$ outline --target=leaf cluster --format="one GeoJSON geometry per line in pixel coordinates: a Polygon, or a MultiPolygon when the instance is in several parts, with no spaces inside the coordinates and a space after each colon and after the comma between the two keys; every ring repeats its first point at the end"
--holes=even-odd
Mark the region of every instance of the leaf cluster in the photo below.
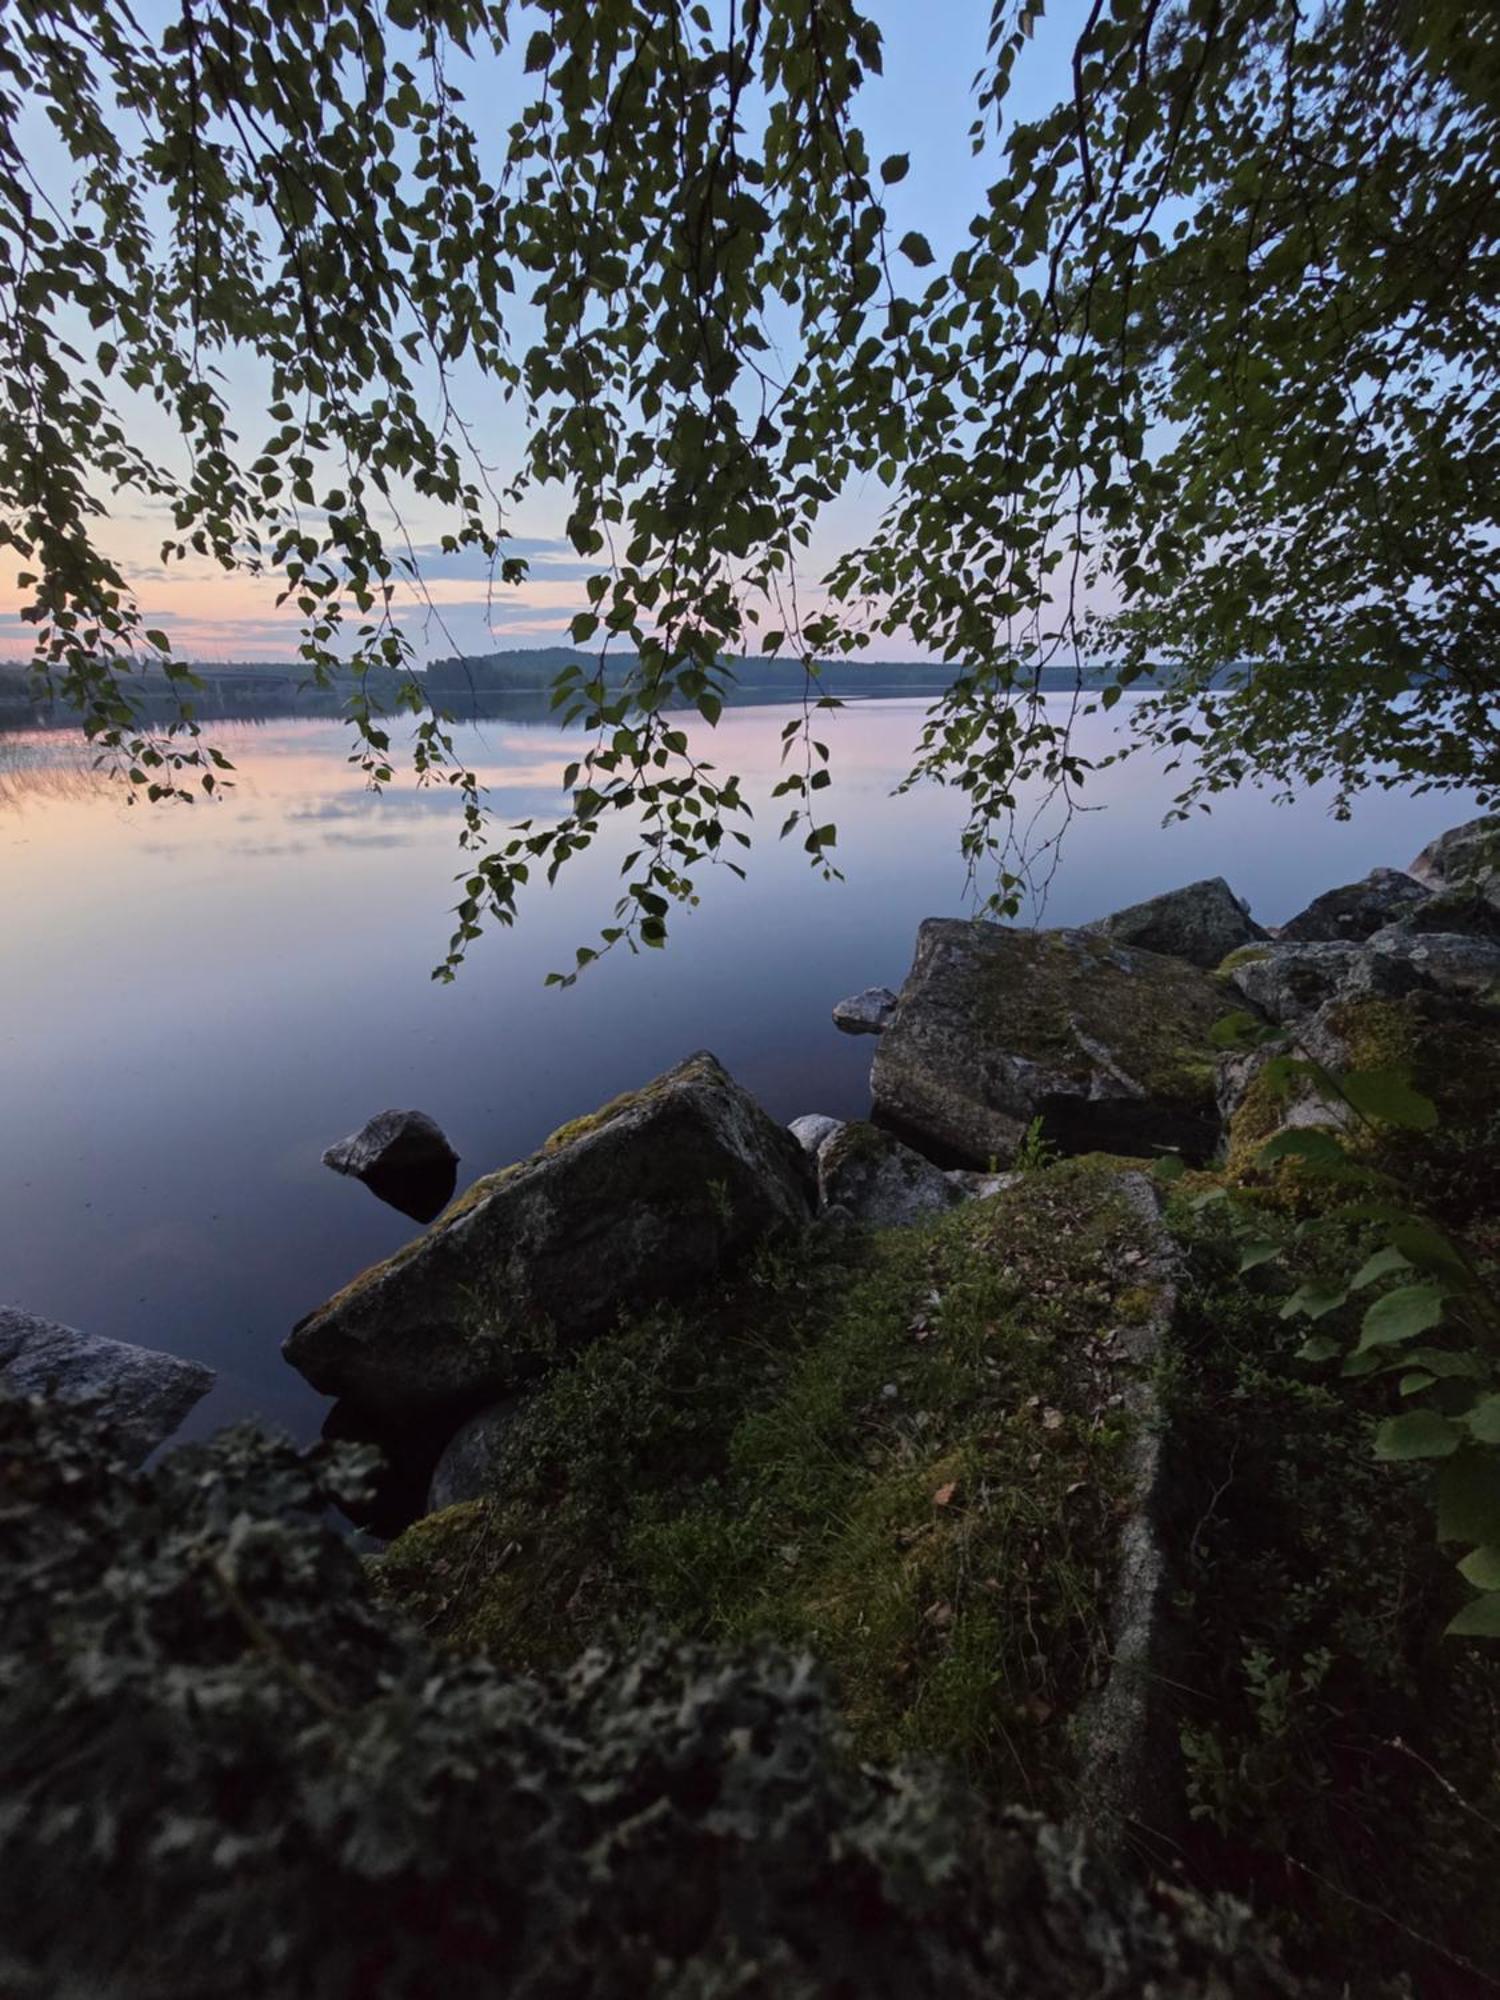
{"type": "Polygon", "coordinates": [[[140,1996],[410,1994],[600,1995],[1093,1994],[1105,1963],[1181,1975],[1184,1994],[1231,1967],[1236,1994],[1283,1991],[1234,1911],[1203,1906],[1174,1921],[1023,1820],[996,1821],[931,1775],[867,1773],[845,1759],[808,1665],[775,1653],[737,1658],[649,1643],[616,1657],[595,1651],[546,1681],[447,1658],[373,1605],[360,1558],[324,1517],[369,1474],[360,1455],[325,1447],[306,1457],[247,1428],[171,1454],[149,1473],[129,1473],[85,1416],[6,1398],[0,1407],[0,1985],[20,1999],[73,1990],[140,1996]]]}

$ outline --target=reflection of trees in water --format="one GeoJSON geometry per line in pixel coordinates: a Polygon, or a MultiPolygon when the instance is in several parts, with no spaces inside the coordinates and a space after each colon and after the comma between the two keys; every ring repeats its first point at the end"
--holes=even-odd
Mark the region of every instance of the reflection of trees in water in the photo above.
{"type": "Polygon", "coordinates": [[[96,768],[88,751],[80,751],[78,739],[0,735],[0,811],[22,811],[29,803],[82,801],[117,790],[116,782],[105,769],[96,768]]]}

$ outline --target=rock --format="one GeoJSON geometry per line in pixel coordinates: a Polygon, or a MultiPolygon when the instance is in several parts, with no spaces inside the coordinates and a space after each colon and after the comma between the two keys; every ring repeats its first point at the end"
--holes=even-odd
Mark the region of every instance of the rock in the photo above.
{"type": "Polygon", "coordinates": [[[965,1198],[965,1191],[952,1183],[944,1172],[882,1129],[863,1121],[854,1121],[825,1143],[818,1155],[819,1190],[825,1207],[845,1209],[854,1219],[872,1228],[913,1225],[943,1212],[965,1198]]]}
{"type": "Polygon", "coordinates": [[[1266,937],[1267,933],[1250,918],[1247,907],[1222,877],[1205,879],[1129,907],[1082,927],[1087,933],[1105,936],[1119,943],[1185,960],[1204,969],[1216,968],[1230,952],[1266,937]]]}
{"type": "Polygon", "coordinates": [[[323,1164],[341,1174],[358,1178],[382,1200],[423,1222],[435,1218],[453,1197],[459,1156],[435,1121],[420,1111],[387,1110],[371,1118],[361,1129],[328,1149],[322,1155],[323,1164]]]}
{"type": "Polygon", "coordinates": [[[1227,969],[1228,984],[1276,1023],[1294,1026],[1334,1000],[1398,999],[1417,991],[1436,993],[1481,1007],[1500,1009],[1500,944],[1483,938],[1444,933],[1409,934],[1399,926],[1380,931],[1366,944],[1332,943],[1278,944],[1227,969]]]}
{"type": "Polygon", "coordinates": [[[1004,1191],[1016,1183],[1021,1176],[1013,1172],[991,1174],[965,1169],[953,1169],[945,1172],[945,1178],[965,1199],[984,1200],[1004,1191]]]}
{"type": "Polygon", "coordinates": [[[1410,864],[1409,873],[1428,888],[1439,890],[1469,883],[1500,890],[1500,814],[1486,815],[1448,830],[1426,846],[1410,864]]]}
{"type": "Polygon", "coordinates": [[[1413,877],[1396,870],[1377,868],[1360,881],[1325,892],[1278,930],[1278,940],[1284,942],[1339,941],[1362,941],[1404,916],[1428,898],[1425,889],[1413,877]]]}
{"type": "Polygon", "coordinates": [[[837,1003],[832,1011],[833,1022],[844,1032],[852,1034],[880,1034],[885,1030],[897,1004],[897,996],[886,987],[872,987],[837,1003]]]}
{"type": "Polygon", "coordinates": [[[1462,935],[1500,941],[1500,876],[1485,884],[1468,881],[1428,896],[1385,928],[1377,937],[1441,934],[1462,935]]]}
{"type": "Polygon", "coordinates": [[[427,1511],[433,1514],[453,1505],[504,1493],[504,1450],[524,1406],[524,1397],[510,1397],[479,1412],[461,1427],[446,1446],[433,1472],[427,1498],[427,1511]]]}
{"type": "Polygon", "coordinates": [[[1179,1852],[1183,1815],[1180,1738],[1183,1634],[1172,1617],[1172,1534],[1174,1505],[1160,1371],[1178,1308],[1182,1256],[1161,1218],[1159,1190],[1143,1173],[1120,1174],[1115,1196],[1134,1210],[1139,1226],[1137,1278],[1150,1309],[1138,1320],[1120,1327],[1108,1344],[1121,1382],[1116,1399],[1130,1421],[1123,1456],[1129,1490],[1123,1500],[1109,1615],[1109,1669],[1102,1685],[1086,1702],[1077,1719],[1078,1775],[1075,1821],[1108,1851],[1133,1854],[1179,1852]]]}
{"type": "Polygon", "coordinates": [[[807,1153],[815,1157],[825,1141],[843,1129],[845,1121],[823,1114],[806,1114],[790,1122],[788,1129],[807,1153]]]}
{"type": "Polygon", "coordinates": [[[623,1310],[689,1291],[773,1230],[805,1225],[811,1212],[811,1179],[803,1151],[707,1053],[699,1053],[644,1087],[561,1129],[531,1158],[478,1181],[422,1237],[363,1275],[292,1329],[282,1351],[315,1386],[398,1425],[435,1411],[463,1412],[506,1394],[548,1365],[554,1354],[605,1331],[623,1310]]]}
{"type": "Polygon", "coordinates": [[[1198,1160],[1212,1152],[1218,1134],[1210,1028],[1226,1011],[1222,990],[1182,960],[1121,945],[1095,931],[1034,932],[950,919],[929,919],[920,926],[916,956],[895,1016],[874,1057],[872,1088],[877,1118],[946,1163],[986,1168],[1011,1160],[1031,1120],[1040,1118],[1042,1136],[1066,1151],[1148,1152],[1171,1146],[1198,1160]]]}
{"type": "Polygon", "coordinates": [[[117,1429],[122,1453],[131,1464],[138,1464],[175,1432],[185,1417],[209,1390],[216,1378],[209,1368],[182,1358],[109,1339],[92,1336],[12,1307],[0,1307],[0,1386],[12,1394],[69,1403],[90,1401],[102,1419],[117,1429]]]}

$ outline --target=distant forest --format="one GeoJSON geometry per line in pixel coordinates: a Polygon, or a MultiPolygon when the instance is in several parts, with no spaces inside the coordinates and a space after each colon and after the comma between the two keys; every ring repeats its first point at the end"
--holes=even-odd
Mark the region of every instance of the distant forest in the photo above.
{"type": "MultiPolygon", "coordinates": [[[[301,662],[194,662],[191,669],[204,685],[192,698],[198,713],[209,715],[240,712],[340,714],[358,679],[353,672],[338,673],[323,685],[314,684],[301,662]]],[[[594,667],[596,657],[563,645],[438,659],[413,677],[428,688],[433,705],[455,713],[513,696],[545,697],[564,666],[594,667]]],[[[843,698],[940,694],[952,684],[958,669],[940,662],[871,660],[824,662],[817,683],[819,691],[843,698]]],[[[751,704],[800,699],[808,683],[801,661],[752,656],[725,662],[727,703],[751,704]]],[[[24,662],[0,662],[0,718],[14,725],[57,711],[39,696],[24,662]]],[[[131,694],[149,709],[178,699],[164,674],[148,671],[130,677],[131,694]]],[[[362,683],[379,707],[389,707],[407,677],[388,669],[371,669],[362,683]]],[[[621,653],[606,658],[605,685],[619,688],[638,670],[638,655],[621,653]]],[[[1076,684],[1072,668],[1044,668],[1041,683],[1044,692],[1069,693],[1076,684]]]]}

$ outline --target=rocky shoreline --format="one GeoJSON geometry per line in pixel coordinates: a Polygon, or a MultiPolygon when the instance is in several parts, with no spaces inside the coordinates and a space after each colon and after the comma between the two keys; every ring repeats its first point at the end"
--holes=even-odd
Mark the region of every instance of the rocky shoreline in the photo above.
{"type": "MultiPolygon", "coordinates": [[[[869,1120],[807,1113],[782,1127],[705,1051],[559,1130],[532,1156],[479,1177],[410,1242],[298,1322],[284,1353],[334,1403],[328,1433],[377,1441],[392,1471],[368,1518],[389,1544],[366,1561],[375,1596],[449,1655],[481,1655],[513,1675],[551,1675],[603,1640],[794,1644],[825,1663],[856,1753],[881,1763],[936,1754],[992,1799],[1041,1811],[1117,1855],[1244,1895],[1294,1940],[1311,1918],[1274,1869],[1364,1870],[1407,1941],[1425,1925],[1437,1963],[1500,1951],[1475,1883],[1500,1860],[1474,1831],[1492,1776],[1485,1719],[1500,1698],[1486,1659],[1431,1644],[1453,1600],[1414,1469],[1372,1463],[1366,1409],[1307,1357],[1338,1352],[1286,1325],[1292,1283],[1319,1283],[1318,1201],[1265,1143],[1330,1127],[1380,1174],[1400,1173],[1488,1271],[1500,1254],[1500,816],[1453,829],[1412,863],[1324,893],[1278,931],[1260,926],[1221,879],[1193,884],[1083,927],[1042,932],[929,919],[899,995],[874,988],[833,1010],[841,1028],[875,1037],[869,1120]],[[1319,1074],[1372,1070],[1428,1093],[1423,1130],[1367,1139],[1316,1084],[1319,1074]],[[1282,1276],[1222,1222],[1230,1196],[1302,1248],[1282,1276]],[[1405,1863],[1392,1871],[1367,1844],[1391,1822],[1405,1863]],[[1324,1826],[1330,1786],[1344,1819],[1324,1826]]],[[[208,1371],[9,1312],[0,1315],[0,1388],[99,1407],[139,1463],[211,1385],[208,1371]]],[[[384,1112],[325,1158],[415,1214],[410,1174],[452,1190],[454,1149],[421,1113],[384,1112]]],[[[1337,1933],[1342,1890],[1316,1891],[1319,1950],[1337,1933]]]]}

